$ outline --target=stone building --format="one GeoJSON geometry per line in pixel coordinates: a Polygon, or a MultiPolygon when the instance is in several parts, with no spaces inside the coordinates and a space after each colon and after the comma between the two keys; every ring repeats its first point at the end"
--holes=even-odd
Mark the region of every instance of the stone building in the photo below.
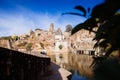
{"type": "MultiPolygon", "coordinates": [[[[89,31],[83,30],[78,31],[78,32],[73,35],[70,35],[70,30],[72,30],[72,26],[68,25],[67,26],[65,31],[63,32],[59,27],[56,31],[54,28],[54,24],[52,23],[51,22],[49,29],[47,30],[43,30],[38,28],[33,31],[34,30],[30,30],[28,34],[23,34],[19,36],[19,40],[12,42],[11,46],[17,50],[16,48],[26,49],[25,48],[27,43],[32,43],[33,43],[32,50],[35,51],[41,51],[43,49],[40,44],[44,44],[44,48],[51,54],[55,52],[68,52],[72,50],[72,51],[76,53],[76,52],[80,54],[91,54],[95,53],[95,49],[93,49],[93,47],[95,43],[95,41],[92,41],[93,37],[94,37],[94,33],[89,34],[89,31]],[[22,43],[26,43],[24,46],[20,47],[16,46],[22,43]],[[61,46],[62,48],[59,47],[61,46]]],[[[7,45],[2,43],[4,43],[4,42],[4,41],[0,43],[2,45],[7,45]]],[[[6,43],[8,43],[7,41],[6,43]]]]}
{"type": "Polygon", "coordinates": [[[71,48],[74,53],[85,54],[95,54],[95,52],[96,54],[95,49],[93,49],[95,43],[96,42],[92,40],[95,34],[91,32],[90,34],[89,31],[83,29],[81,30],[76,33],[72,35],[71,36],[71,48]]]}
{"type": "Polygon", "coordinates": [[[10,40],[0,40],[0,47],[2,47],[10,49],[12,48],[10,40]]]}
{"type": "Polygon", "coordinates": [[[55,31],[54,28],[54,24],[52,22],[50,25],[49,31],[53,33],[55,31]]]}
{"type": "Polygon", "coordinates": [[[67,32],[62,32],[62,31],[59,27],[58,29],[55,33],[55,52],[61,52],[59,51],[64,52],[68,52],[68,48],[69,44],[68,41],[69,43],[69,34],[71,33],[67,32]],[[60,49],[59,47],[61,44],[62,48],[60,49]]]}
{"type": "Polygon", "coordinates": [[[43,31],[44,30],[38,28],[34,30],[36,31],[33,33],[35,33],[35,37],[36,37],[40,36],[43,31]]]}

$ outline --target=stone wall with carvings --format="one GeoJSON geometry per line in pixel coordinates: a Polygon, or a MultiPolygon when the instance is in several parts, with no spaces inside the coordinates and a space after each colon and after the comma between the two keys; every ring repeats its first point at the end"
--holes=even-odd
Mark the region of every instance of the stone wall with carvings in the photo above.
{"type": "Polygon", "coordinates": [[[76,33],[72,35],[71,36],[71,49],[73,49],[73,51],[79,51],[77,50],[86,51],[94,51],[93,46],[94,48],[95,41],[92,40],[95,35],[95,34],[91,32],[90,34],[89,31],[83,29],[81,30],[76,33]]]}

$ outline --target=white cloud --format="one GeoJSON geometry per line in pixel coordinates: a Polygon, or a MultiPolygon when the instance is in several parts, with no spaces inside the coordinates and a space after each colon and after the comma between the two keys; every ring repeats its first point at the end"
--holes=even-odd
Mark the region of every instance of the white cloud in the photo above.
{"type": "Polygon", "coordinates": [[[0,14],[0,36],[6,36],[16,34],[18,35],[24,33],[28,33],[30,29],[34,29],[33,30],[37,28],[40,28],[45,30],[49,29],[50,23],[54,23],[55,27],[56,28],[61,27],[59,28],[64,29],[67,24],[69,24],[73,25],[73,26],[79,22],[83,21],[84,20],[86,19],[82,18],[82,19],[77,16],[78,17],[72,16],[61,16],[61,14],[52,15],[47,13],[43,14],[41,13],[37,14],[39,13],[34,13],[29,11],[28,13],[26,10],[26,12],[19,14],[21,13],[11,14],[12,13],[8,14],[0,14]]]}
{"type": "Polygon", "coordinates": [[[4,35],[10,35],[23,33],[30,29],[30,26],[31,28],[34,24],[32,20],[30,20],[26,17],[22,15],[3,15],[2,19],[1,17],[0,20],[0,29],[2,28],[4,29],[0,30],[0,34],[1,33],[0,35],[2,35],[1,31],[2,32],[4,32],[3,36],[4,35]]]}

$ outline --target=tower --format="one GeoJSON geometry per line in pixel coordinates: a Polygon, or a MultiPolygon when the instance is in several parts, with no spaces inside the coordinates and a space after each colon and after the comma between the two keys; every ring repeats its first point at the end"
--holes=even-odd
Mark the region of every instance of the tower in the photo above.
{"type": "Polygon", "coordinates": [[[52,23],[51,22],[49,30],[50,32],[54,32],[54,24],[52,23]]]}

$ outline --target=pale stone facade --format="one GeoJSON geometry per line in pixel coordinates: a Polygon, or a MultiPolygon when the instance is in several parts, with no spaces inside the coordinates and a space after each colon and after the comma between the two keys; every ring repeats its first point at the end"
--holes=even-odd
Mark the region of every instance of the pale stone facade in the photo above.
{"type": "Polygon", "coordinates": [[[95,35],[95,34],[91,32],[90,34],[89,31],[83,29],[79,31],[73,35],[71,35],[71,48],[73,52],[83,54],[95,54],[95,49],[93,49],[94,45],[96,41],[94,41],[92,40],[95,35]]]}
{"type": "Polygon", "coordinates": [[[10,41],[8,40],[0,40],[0,47],[2,47],[6,48],[11,49],[10,41]]]}

